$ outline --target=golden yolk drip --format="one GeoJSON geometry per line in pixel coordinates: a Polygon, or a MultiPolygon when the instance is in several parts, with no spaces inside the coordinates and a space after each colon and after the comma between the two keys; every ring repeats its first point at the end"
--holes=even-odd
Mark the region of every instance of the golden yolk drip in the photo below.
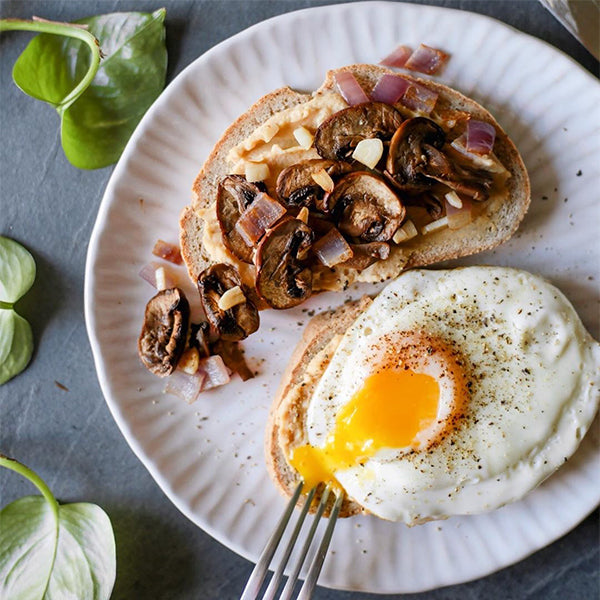
{"type": "Polygon", "coordinates": [[[437,380],[429,375],[416,373],[408,369],[394,370],[389,369],[377,372],[366,379],[365,384],[337,414],[335,428],[328,437],[325,446],[321,448],[306,445],[295,448],[290,456],[290,463],[301,475],[307,487],[311,487],[320,482],[335,482],[334,472],[360,464],[383,448],[402,448],[415,444],[418,433],[431,425],[438,415],[439,387],[437,380]]]}

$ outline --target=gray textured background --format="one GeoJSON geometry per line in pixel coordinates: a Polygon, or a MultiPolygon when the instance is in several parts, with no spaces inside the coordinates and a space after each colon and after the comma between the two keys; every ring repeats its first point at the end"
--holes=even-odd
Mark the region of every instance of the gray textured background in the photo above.
{"type": "MultiPolygon", "coordinates": [[[[57,116],[51,108],[25,96],[12,84],[11,67],[31,36],[23,33],[5,33],[0,38],[0,232],[22,242],[34,255],[39,271],[33,289],[18,305],[19,311],[32,323],[37,347],[30,368],[0,389],[0,452],[16,457],[39,473],[61,501],[92,501],[102,506],[111,517],[116,536],[118,563],[113,598],[193,598],[226,599],[237,598],[253,566],[216,542],[181,515],[161,491],[127,445],[110,414],[98,385],[86,333],[83,309],[84,266],[88,241],[111,168],[88,172],[76,170],[65,159],[60,146],[57,116]],[[58,388],[57,381],[69,390],[58,388]]],[[[6,1],[0,1],[0,16],[29,18],[33,14],[65,22],[93,14],[127,10],[149,10],[167,6],[168,80],[172,78],[204,51],[252,24],[278,14],[327,2],[287,0],[159,1],[84,0],[6,1]]],[[[459,599],[538,599],[599,598],[598,512],[594,513],[571,533],[517,565],[478,581],[404,598],[459,599]]],[[[556,45],[597,76],[599,63],[535,1],[435,1],[423,3],[465,9],[489,15],[556,45]]],[[[0,475],[0,506],[33,491],[31,486],[15,474],[1,470],[0,475]]],[[[314,597],[321,600],[391,598],[319,589],[314,597]]]]}

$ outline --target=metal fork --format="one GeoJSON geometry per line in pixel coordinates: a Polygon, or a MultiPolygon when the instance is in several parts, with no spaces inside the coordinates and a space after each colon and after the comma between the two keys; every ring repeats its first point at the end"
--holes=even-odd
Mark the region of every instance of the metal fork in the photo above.
{"type": "MultiPolygon", "coordinates": [[[[268,541],[254,569],[249,578],[240,600],[255,600],[259,595],[273,556],[281,541],[302,490],[304,484],[299,482],[275,530],[268,541]]],[[[322,567],[344,497],[343,491],[338,491],[326,528],[299,594],[296,600],[306,600],[310,599],[322,567]]],[[[301,569],[304,563],[331,493],[336,493],[331,486],[327,485],[322,494],[310,530],[278,600],[289,600],[292,596],[301,569]]],[[[308,493],[284,552],[262,597],[263,600],[273,600],[279,588],[283,574],[315,494],[317,487],[313,487],[308,493]]]]}

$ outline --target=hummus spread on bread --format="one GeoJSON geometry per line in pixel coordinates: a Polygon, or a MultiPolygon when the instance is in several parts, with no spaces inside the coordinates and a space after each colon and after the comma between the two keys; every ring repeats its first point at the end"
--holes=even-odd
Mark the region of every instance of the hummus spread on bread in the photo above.
{"type": "Polygon", "coordinates": [[[350,283],[384,281],[406,270],[490,249],[513,234],[529,203],[529,181],[518,151],[490,114],[476,102],[439,83],[402,75],[371,65],[357,65],[329,72],[323,86],[310,96],[283,87],[263,97],[227,129],[193,184],[194,202],[181,214],[181,251],[194,282],[210,266],[223,263],[233,266],[251,298],[261,307],[286,308],[298,305],[316,291],[345,289],[350,283]],[[350,96],[336,79],[337,75],[354,76],[359,98],[350,96]],[[397,99],[390,98],[390,87],[405,90],[397,99]]]}

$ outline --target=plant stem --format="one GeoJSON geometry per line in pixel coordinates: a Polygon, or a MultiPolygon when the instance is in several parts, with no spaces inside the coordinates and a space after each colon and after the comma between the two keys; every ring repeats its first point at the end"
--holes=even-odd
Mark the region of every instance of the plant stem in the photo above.
{"type": "Polygon", "coordinates": [[[79,83],[61,102],[57,109],[61,113],[74,103],[87,88],[91,83],[94,78],[99,66],[101,55],[98,41],[90,32],[77,25],[42,20],[0,19],[0,32],[4,31],[17,30],[30,31],[38,33],[46,33],[66,36],[80,39],[88,45],[91,51],[91,58],[89,67],[86,74],[79,83]]]}
{"type": "Polygon", "coordinates": [[[0,466],[2,466],[18,473],[27,479],[36,486],[43,496],[49,503],[58,522],[58,503],[50,490],[43,480],[33,471],[21,463],[13,459],[0,454],[0,466]]]}

